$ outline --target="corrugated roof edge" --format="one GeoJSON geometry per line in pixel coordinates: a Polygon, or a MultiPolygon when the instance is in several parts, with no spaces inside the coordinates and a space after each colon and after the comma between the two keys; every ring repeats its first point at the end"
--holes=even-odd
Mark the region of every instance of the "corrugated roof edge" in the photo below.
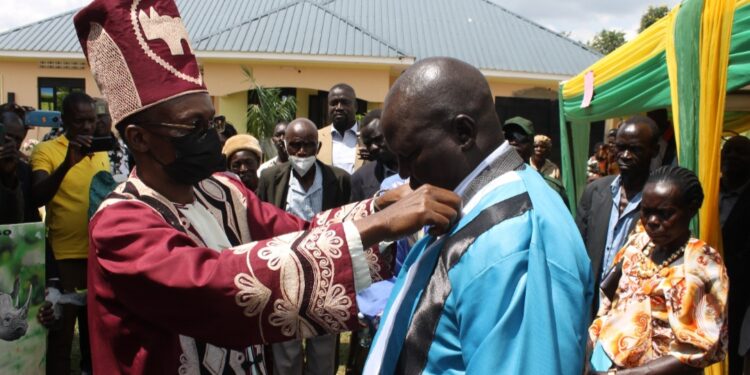
{"type": "Polygon", "coordinates": [[[592,49],[586,45],[578,41],[572,39],[550,29],[526,18],[516,13],[511,11],[500,5],[491,0],[482,0],[482,1],[496,7],[509,14],[519,19],[543,30],[551,33],[566,41],[571,43],[580,47],[586,51],[591,53],[600,58],[604,56],[592,49]]]}
{"type": "Polygon", "coordinates": [[[339,19],[350,26],[358,30],[404,57],[413,57],[402,51],[363,27],[319,4],[313,1],[303,0],[299,0],[290,2],[282,6],[273,9],[260,15],[227,27],[207,35],[196,38],[194,42],[196,45],[211,38],[232,30],[273,14],[301,3],[307,3],[339,19]]]}
{"type": "Polygon", "coordinates": [[[82,8],[80,7],[75,9],[59,14],[40,20],[33,22],[29,24],[22,25],[15,28],[0,32],[0,38],[8,34],[15,32],[41,24],[45,22],[48,22],[55,19],[64,17],[77,12],[82,8]]]}
{"type": "Polygon", "coordinates": [[[299,1],[290,1],[290,2],[278,7],[272,9],[255,17],[249,19],[245,19],[238,23],[228,26],[224,28],[208,34],[196,38],[192,41],[194,44],[198,44],[209,39],[213,37],[232,30],[233,29],[244,26],[262,18],[267,17],[274,13],[276,13],[299,4],[299,1]]]}
{"type": "MultiPolygon", "coordinates": [[[[195,44],[214,36],[258,19],[300,3],[302,1],[307,2],[332,15],[340,19],[355,28],[361,31],[389,48],[406,57],[413,57],[374,34],[360,25],[356,24],[350,20],[334,12],[325,6],[334,0],[324,0],[322,5],[314,1],[303,0],[299,1],[293,1],[263,14],[250,20],[246,20],[242,22],[208,35],[196,39],[195,44]]],[[[513,12],[490,0],[481,0],[496,7],[502,11],[532,25],[555,35],[560,38],[577,46],[597,57],[602,57],[601,54],[591,49],[584,44],[569,38],[513,12]]],[[[81,8],[77,8],[72,10],[8,30],[0,33],[0,38],[6,35],[44,23],[59,18],[65,17],[78,12],[81,8]]]]}
{"type": "Polygon", "coordinates": [[[405,57],[414,57],[403,51],[402,51],[397,47],[379,37],[372,32],[348,19],[333,11],[327,7],[307,0],[302,0],[310,3],[322,10],[340,19],[354,28],[359,30],[372,38],[405,57]]]}

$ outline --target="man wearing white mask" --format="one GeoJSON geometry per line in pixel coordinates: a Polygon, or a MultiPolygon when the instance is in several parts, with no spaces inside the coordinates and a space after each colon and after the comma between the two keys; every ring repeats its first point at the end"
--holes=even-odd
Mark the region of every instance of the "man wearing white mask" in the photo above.
{"type": "MultiPolygon", "coordinates": [[[[291,121],[287,127],[284,139],[286,150],[289,156],[289,161],[264,170],[261,175],[257,192],[259,198],[306,220],[312,219],[314,215],[322,211],[348,203],[350,192],[350,177],[347,172],[339,168],[327,165],[319,161],[316,156],[320,149],[317,128],[313,122],[304,117],[291,121]]],[[[327,375],[335,373],[335,357],[336,335],[326,335],[308,339],[303,351],[302,339],[272,345],[275,374],[301,375],[302,373],[327,375]]]]}

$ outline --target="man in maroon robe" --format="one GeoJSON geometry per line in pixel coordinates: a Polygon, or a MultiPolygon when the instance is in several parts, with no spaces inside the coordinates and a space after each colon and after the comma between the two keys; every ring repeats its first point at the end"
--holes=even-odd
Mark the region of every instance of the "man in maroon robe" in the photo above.
{"type": "Polygon", "coordinates": [[[103,202],[91,220],[88,286],[88,305],[94,373],[203,374],[262,373],[261,352],[248,346],[350,330],[358,327],[356,293],[368,287],[372,281],[389,275],[389,270],[377,244],[431,225],[433,233],[447,230],[461,201],[454,193],[433,187],[392,194],[323,212],[306,222],[261,201],[234,176],[215,172],[221,168],[220,144],[213,124],[214,110],[186,32],[173,0],[96,0],[74,16],[77,33],[98,86],[108,101],[114,124],[136,159],[137,169],[103,202]]]}

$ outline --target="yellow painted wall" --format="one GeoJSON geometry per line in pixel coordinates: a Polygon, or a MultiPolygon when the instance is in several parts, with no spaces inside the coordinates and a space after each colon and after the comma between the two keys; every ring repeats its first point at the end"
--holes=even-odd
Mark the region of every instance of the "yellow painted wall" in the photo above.
{"type": "Polygon", "coordinates": [[[296,117],[303,117],[307,118],[309,115],[309,97],[312,95],[317,95],[317,90],[301,88],[298,88],[296,97],[297,103],[297,112],[296,117]]]}
{"type": "MultiPolygon", "coordinates": [[[[309,116],[309,96],[317,94],[318,90],[328,91],[334,84],[342,82],[350,84],[355,90],[359,98],[368,101],[368,110],[381,107],[389,88],[397,77],[399,72],[386,67],[368,65],[323,65],[319,63],[301,64],[292,64],[248,63],[241,61],[201,61],[203,68],[205,80],[218,114],[222,114],[242,132],[246,130],[246,114],[247,92],[253,86],[244,75],[241,68],[243,65],[251,68],[258,84],[268,87],[297,87],[298,117],[305,117],[309,116]]],[[[0,59],[0,102],[5,102],[8,92],[15,92],[17,103],[36,107],[38,103],[38,90],[37,77],[59,78],[85,78],[86,92],[90,95],[97,97],[101,96],[88,69],[79,70],[65,69],[40,69],[38,60],[0,59]]],[[[493,96],[513,97],[515,92],[536,87],[553,90],[557,90],[558,82],[552,81],[507,80],[491,77],[489,81],[493,96]]]]}
{"type": "Polygon", "coordinates": [[[367,110],[368,112],[374,109],[382,108],[383,107],[383,103],[382,101],[376,102],[372,101],[374,102],[368,102],[367,105],[367,110]]]}
{"type": "Polygon", "coordinates": [[[246,115],[248,96],[247,91],[244,91],[216,98],[216,111],[217,115],[225,115],[227,121],[233,124],[239,133],[245,133],[247,129],[246,123],[247,119],[246,115]]]}
{"type": "Polygon", "coordinates": [[[509,82],[496,79],[490,79],[489,82],[493,97],[513,97],[515,92],[522,90],[538,87],[541,88],[545,88],[553,90],[557,93],[558,82],[509,82]]]}
{"type": "MultiPolygon", "coordinates": [[[[318,90],[328,91],[335,83],[345,82],[353,86],[358,97],[369,102],[382,103],[389,88],[396,77],[390,75],[388,68],[375,68],[365,66],[361,68],[312,65],[308,66],[275,65],[267,64],[244,64],[252,69],[258,83],[268,87],[298,87],[298,104],[301,114],[307,114],[307,95],[313,94],[318,90]]],[[[18,104],[37,106],[38,102],[37,85],[37,77],[61,78],[84,78],[86,83],[86,92],[95,97],[101,96],[88,69],[79,70],[59,69],[40,69],[38,60],[0,60],[0,101],[4,102],[8,92],[15,92],[18,104]]],[[[203,65],[206,84],[212,96],[220,97],[249,90],[252,85],[244,76],[239,62],[224,63],[206,62],[203,65]]],[[[536,87],[541,87],[556,90],[558,82],[510,81],[490,78],[490,86],[494,96],[512,96],[515,91],[536,87]]]]}
{"type": "MultiPolygon", "coordinates": [[[[327,91],[335,84],[345,82],[351,85],[355,90],[359,98],[369,101],[382,101],[389,88],[390,77],[388,68],[352,67],[339,67],[314,65],[302,66],[259,64],[243,64],[252,69],[254,77],[259,85],[270,87],[292,87],[327,91]]],[[[241,69],[242,63],[229,63],[205,62],[203,66],[207,86],[212,95],[221,96],[240,91],[244,91],[253,88],[241,69]]]]}
{"type": "Polygon", "coordinates": [[[382,102],[390,86],[390,73],[387,67],[376,68],[365,66],[360,68],[348,66],[340,67],[315,65],[247,64],[240,62],[203,62],[203,69],[207,87],[210,93],[218,98],[219,112],[230,118],[237,118],[242,120],[235,120],[244,124],[246,108],[239,108],[239,101],[232,101],[233,104],[224,103],[223,98],[228,95],[233,98],[238,92],[246,92],[253,87],[242,70],[242,65],[250,68],[257,83],[266,87],[297,87],[297,117],[309,117],[309,95],[316,95],[318,90],[328,91],[333,85],[343,82],[350,84],[355,90],[359,98],[369,101],[382,102]]]}
{"type": "Polygon", "coordinates": [[[0,60],[0,77],[2,77],[2,87],[0,87],[0,102],[4,103],[7,99],[7,92],[14,92],[16,96],[16,102],[21,105],[26,105],[34,107],[38,107],[38,78],[42,77],[49,78],[81,78],[85,79],[85,89],[88,94],[95,97],[100,97],[101,95],[91,74],[88,69],[79,70],[63,69],[40,69],[38,60],[19,60],[15,61],[9,60],[4,61],[0,60]]]}

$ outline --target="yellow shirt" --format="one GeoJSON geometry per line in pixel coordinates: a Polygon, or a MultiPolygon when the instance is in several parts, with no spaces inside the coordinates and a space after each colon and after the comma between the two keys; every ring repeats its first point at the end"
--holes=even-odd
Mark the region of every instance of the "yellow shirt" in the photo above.
{"type": "MultiPolygon", "coordinates": [[[[92,158],[86,157],[68,171],[61,184],[59,189],[52,199],[46,206],[46,221],[50,242],[56,259],[87,259],[89,246],[88,237],[88,222],[89,192],[92,179],[97,172],[110,170],[109,158],[106,152],[97,152],[92,158]]],[[[38,144],[31,155],[31,165],[33,171],[44,171],[51,174],[64,162],[69,142],[64,134],[54,139],[38,144]]]]}

